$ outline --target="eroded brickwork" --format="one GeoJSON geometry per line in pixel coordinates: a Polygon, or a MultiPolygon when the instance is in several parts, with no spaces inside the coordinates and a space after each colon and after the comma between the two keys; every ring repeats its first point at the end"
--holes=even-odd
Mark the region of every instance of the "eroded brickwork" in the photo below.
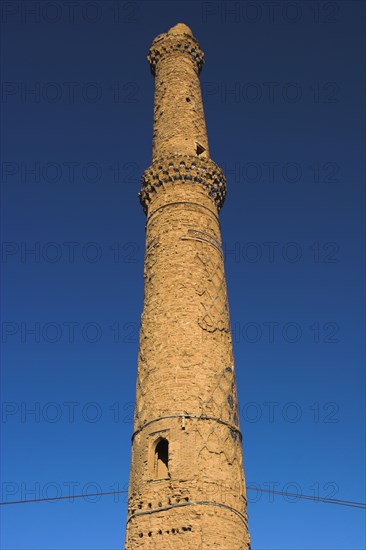
{"type": "Polygon", "coordinates": [[[218,212],[225,199],[225,179],[220,169],[210,158],[198,75],[203,61],[203,53],[188,27],[179,24],[154,40],[148,57],[155,80],[155,104],[152,166],[144,173],[140,200],[147,215],[146,235],[144,307],[141,322],[127,525],[125,549],[248,550],[250,546],[247,524],[246,499],[229,315],[218,212]]]}

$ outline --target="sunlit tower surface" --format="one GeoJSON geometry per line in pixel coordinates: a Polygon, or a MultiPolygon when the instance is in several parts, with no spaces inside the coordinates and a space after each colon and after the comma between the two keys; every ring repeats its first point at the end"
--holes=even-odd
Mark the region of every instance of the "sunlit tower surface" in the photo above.
{"type": "Polygon", "coordinates": [[[226,185],[223,173],[210,157],[199,79],[199,75],[203,62],[203,52],[188,26],[179,23],[153,41],[148,57],[155,85],[152,165],[143,173],[140,200],[147,217],[144,274],[144,305],[141,321],[136,396],[125,549],[232,550],[248,550],[250,546],[247,522],[245,486],[230,325],[220,228],[218,213],[225,199],[226,185]]]}

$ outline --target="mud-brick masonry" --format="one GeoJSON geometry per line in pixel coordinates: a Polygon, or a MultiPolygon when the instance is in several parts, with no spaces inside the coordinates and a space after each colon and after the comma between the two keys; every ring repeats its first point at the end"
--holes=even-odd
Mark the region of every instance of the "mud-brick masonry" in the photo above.
{"type": "Polygon", "coordinates": [[[154,40],[148,58],[155,81],[154,122],[152,164],[144,173],[140,200],[147,217],[144,277],[144,305],[141,322],[134,426],[125,549],[224,550],[248,550],[250,546],[247,523],[246,497],[227,294],[218,213],[225,199],[226,187],[224,175],[210,156],[199,79],[204,54],[187,25],[178,24],[154,40]]]}

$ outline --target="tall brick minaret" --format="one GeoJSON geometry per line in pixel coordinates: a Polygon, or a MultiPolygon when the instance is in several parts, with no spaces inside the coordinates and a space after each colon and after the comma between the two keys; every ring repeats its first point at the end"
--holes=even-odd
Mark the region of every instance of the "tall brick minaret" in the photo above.
{"type": "Polygon", "coordinates": [[[154,40],[148,58],[155,81],[155,98],[152,165],[144,173],[140,200],[147,216],[146,235],[144,307],[141,322],[136,399],[125,549],[226,550],[248,550],[250,546],[247,523],[245,487],[230,325],[218,213],[224,201],[226,191],[224,174],[210,157],[198,75],[203,63],[203,54],[189,27],[178,24],[154,40]]]}

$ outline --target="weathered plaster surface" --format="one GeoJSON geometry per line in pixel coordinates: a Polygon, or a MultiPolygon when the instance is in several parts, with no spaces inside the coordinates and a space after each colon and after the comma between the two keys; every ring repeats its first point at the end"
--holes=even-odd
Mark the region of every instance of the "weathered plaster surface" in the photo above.
{"type": "Polygon", "coordinates": [[[219,167],[210,159],[201,94],[198,76],[203,62],[203,53],[188,27],[180,23],[154,40],[148,57],[155,80],[155,98],[152,166],[144,173],[140,200],[147,215],[146,236],[144,308],[141,319],[140,340],[126,541],[125,550],[146,549],[193,549],[248,550],[250,546],[247,524],[245,485],[228,305],[218,212],[225,199],[225,179],[219,167]],[[164,439],[168,442],[167,464],[159,458],[156,445],[164,439]]]}

